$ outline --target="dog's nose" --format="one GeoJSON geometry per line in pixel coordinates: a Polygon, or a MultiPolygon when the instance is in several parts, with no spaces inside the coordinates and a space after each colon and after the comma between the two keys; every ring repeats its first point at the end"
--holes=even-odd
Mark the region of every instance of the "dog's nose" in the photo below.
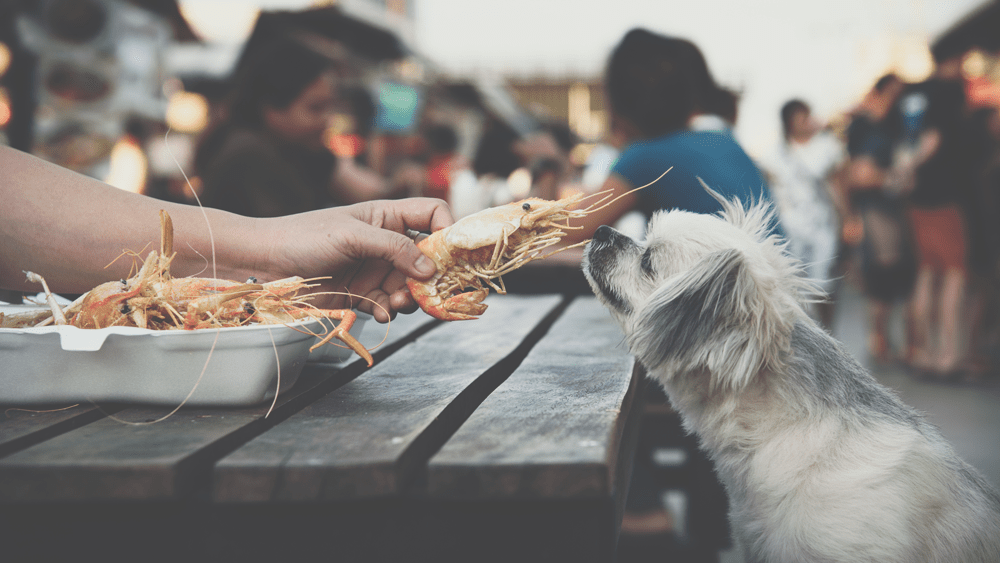
{"type": "Polygon", "coordinates": [[[600,242],[606,242],[610,241],[614,233],[614,229],[606,225],[602,225],[596,230],[594,234],[593,239],[600,242]]]}

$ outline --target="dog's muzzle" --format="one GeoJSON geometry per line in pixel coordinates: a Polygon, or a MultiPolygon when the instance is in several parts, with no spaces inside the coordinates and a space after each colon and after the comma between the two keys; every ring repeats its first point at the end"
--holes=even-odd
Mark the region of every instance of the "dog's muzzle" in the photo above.
{"type": "Polygon", "coordinates": [[[619,233],[612,228],[606,225],[601,225],[594,233],[593,240],[600,243],[611,242],[616,235],[621,236],[619,233]]]}
{"type": "Polygon", "coordinates": [[[618,255],[629,245],[636,244],[631,239],[606,225],[602,225],[596,230],[592,239],[586,246],[584,254],[584,272],[593,290],[610,306],[625,314],[630,313],[631,307],[628,302],[624,300],[609,279],[618,260],[618,255]]]}

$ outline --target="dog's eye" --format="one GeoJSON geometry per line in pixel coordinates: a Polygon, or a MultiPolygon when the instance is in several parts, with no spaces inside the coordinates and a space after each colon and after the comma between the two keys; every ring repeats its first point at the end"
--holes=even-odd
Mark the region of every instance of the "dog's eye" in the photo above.
{"type": "Polygon", "coordinates": [[[652,264],[652,253],[651,249],[647,249],[643,254],[641,258],[640,265],[641,268],[644,273],[651,276],[655,274],[652,264]]]}

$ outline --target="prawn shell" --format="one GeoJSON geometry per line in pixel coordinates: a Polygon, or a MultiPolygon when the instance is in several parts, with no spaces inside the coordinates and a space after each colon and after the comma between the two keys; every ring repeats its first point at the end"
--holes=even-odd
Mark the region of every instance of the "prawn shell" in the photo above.
{"type": "Polygon", "coordinates": [[[487,209],[465,217],[446,229],[444,235],[446,247],[471,250],[494,245],[501,239],[513,233],[521,226],[521,216],[525,213],[519,208],[515,208],[518,214],[506,213],[498,213],[496,209],[487,209]],[[502,215],[511,215],[506,218],[502,215]]]}

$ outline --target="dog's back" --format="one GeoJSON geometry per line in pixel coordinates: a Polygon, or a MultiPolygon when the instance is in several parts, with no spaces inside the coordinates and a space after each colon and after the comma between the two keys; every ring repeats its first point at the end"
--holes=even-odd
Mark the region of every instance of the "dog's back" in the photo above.
{"type": "Polygon", "coordinates": [[[808,412],[805,419],[763,439],[752,456],[738,460],[719,454],[720,474],[727,473],[733,485],[749,493],[733,495],[732,521],[750,561],[988,562],[1000,562],[1000,496],[977,471],[960,459],[932,425],[877,382],[824,331],[807,323],[798,323],[792,337],[792,357],[784,374],[782,394],[808,412]]]}

